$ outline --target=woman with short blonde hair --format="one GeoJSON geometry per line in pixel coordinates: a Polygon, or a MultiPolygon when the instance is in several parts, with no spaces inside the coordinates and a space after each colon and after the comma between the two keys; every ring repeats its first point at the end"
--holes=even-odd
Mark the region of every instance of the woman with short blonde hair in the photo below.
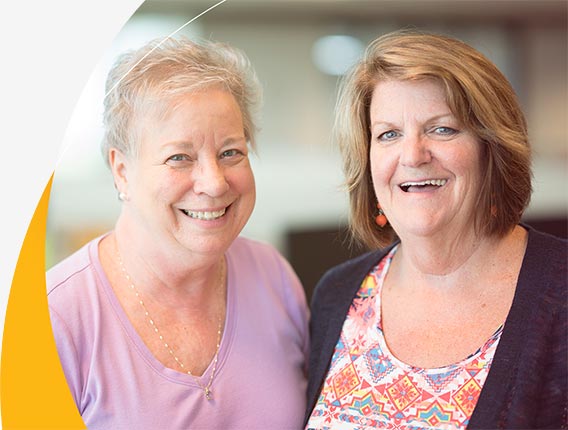
{"type": "Polygon", "coordinates": [[[105,101],[103,154],[111,170],[122,208],[113,230],[95,239],[47,272],[48,300],[56,344],[71,394],[88,429],[166,429],[293,428],[301,425],[305,401],[308,311],[302,286],[290,265],[272,246],[239,236],[255,206],[255,181],[248,155],[254,144],[254,112],[259,102],[260,86],[244,53],[223,44],[182,39],[158,40],[120,57],[109,74],[105,101]]]}

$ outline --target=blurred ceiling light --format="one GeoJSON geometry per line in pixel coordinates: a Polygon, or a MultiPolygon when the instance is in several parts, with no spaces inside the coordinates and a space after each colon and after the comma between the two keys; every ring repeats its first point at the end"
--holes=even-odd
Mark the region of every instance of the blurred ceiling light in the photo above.
{"type": "MultiPolygon", "coordinates": [[[[92,178],[93,169],[99,169],[103,164],[100,152],[100,144],[104,131],[102,127],[103,106],[106,76],[117,58],[122,52],[139,48],[152,39],[161,39],[166,37],[186,23],[192,17],[170,14],[134,14],[113,40],[112,44],[104,53],[91,75],[77,102],[64,137],[57,168],[57,177],[64,181],[68,180],[74,182],[79,178],[92,178]]],[[[203,31],[199,22],[195,22],[179,31],[174,37],[184,36],[191,39],[202,37],[203,31]]]]}
{"type": "Polygon", "coordinates": [[[329,75],[338,76],[345,74],[350,67],[360,58],[365,48],[363,43],[358,39],[352,36],[344,35],[330,35],[319,38],[314,44],[312,50],[312,58],[317,68],[322,72],[329,75]]]}

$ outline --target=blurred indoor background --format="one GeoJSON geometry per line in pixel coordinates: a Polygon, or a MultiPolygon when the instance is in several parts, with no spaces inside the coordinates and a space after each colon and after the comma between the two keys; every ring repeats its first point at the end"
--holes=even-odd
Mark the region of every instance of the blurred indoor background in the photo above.
{"type": "MultiPolygon", "coordinates": [[[[460,38],[474,46],[495,62],[513,84],[527,117],[534,154],[534,194],[524,221],[561,236],[567,236],[568,191],[568,166],[567,2],[542,0],[508,1],[413,0],[229,0],[179,31],[184,36],[223,41],[244,50],[254,65],[264,89],[264,104],[260,118],[259,149],[252,162],[257,181],[257,205],[243,235],[272,243],[289,259],[303,281],[308,295],[324,270],[361,250],[349,248],[346,242],[347,198],[341,187],[343,177],[338,150],[329,142],[338,79],[360,54],[365,45],[379,35],[400,28],[414,28],[445,33],[460,38]]],[[[207,0],[147,0],[126,24],[87,83],[68,128],[52,189],[47,229],[47,268],[62,259],[91,239],[112,228],[120,207],[110,174],[100,154],[101,124],[105,76],[117,54],[126,49],[135,48],[156,37],[165,37],[216,2],[207,0]]]]}

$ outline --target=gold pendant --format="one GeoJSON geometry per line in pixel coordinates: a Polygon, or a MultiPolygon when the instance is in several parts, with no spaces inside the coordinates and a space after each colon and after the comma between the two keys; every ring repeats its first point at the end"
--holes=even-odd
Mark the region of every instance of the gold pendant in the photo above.
{"type": "Polygon", "coordinates": [[[212,394],[210,390],[206,387],[204,390],[204,393],[207,400],[211,400],[212,398],[212,394]]]}

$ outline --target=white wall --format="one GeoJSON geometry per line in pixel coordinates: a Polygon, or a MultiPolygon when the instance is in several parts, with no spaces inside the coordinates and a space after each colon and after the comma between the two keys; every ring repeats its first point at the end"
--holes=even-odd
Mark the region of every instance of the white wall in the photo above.
{"type": "MultiPolygon", "coordinates": [[[[311,59],[311,49],[318,37],[338,31],[355,35],[366,43],[379,34],[405,25],[404,21],[394,22],[386,20],[375,23],[332,22],[306,18],[297,20],[214,20],[214,13],[186,29],[188,36],[199,35],[227,42],[243,49],[251,59],[264,86],[265,101],[260,124],[258,157],[253,155],[252,162],[257,179],[258,197],[255,211],[244,232],[247,236],[271,242],[282,249],[284,234],[288,229],[338,225],[346,222],[347,200],[340,188],[342,180],[341,163],[337,150],[329,142],[335,100],[337,79],[319,72],[311,59]]],[[[527,113],[535,155],[535,192],[527,216],[539,216],[546,214],[565,215],[568,211],[567,177],[566,120],[567,116],[566,37],[560,29],[542,27],[504,27],[499,22],[467,25],[462,22],[454,25],[440,23],[427,25],[426,29],[444,31],[464,39],[482,51],[500,67],[516,88],[527,113]]],[[[143,15],[126,27],[111,53],[102,62],[83,98],[67,134],[68,148],[57,169],[52,193],[48,227],[51,264],[77,247],[76,240],[66,244],[66,230],[83,240],[112,227],[119,208],[111,178],[102,160],[98,147],[102,131],[100,127],[104,75],[116,53],[129,44],[140,45],[145,39],[168,34],[191,16],[180,12],[151,23],[151,17],[143,15]],[[76,233],[85,229],[84,235],[76,233]]]]}

